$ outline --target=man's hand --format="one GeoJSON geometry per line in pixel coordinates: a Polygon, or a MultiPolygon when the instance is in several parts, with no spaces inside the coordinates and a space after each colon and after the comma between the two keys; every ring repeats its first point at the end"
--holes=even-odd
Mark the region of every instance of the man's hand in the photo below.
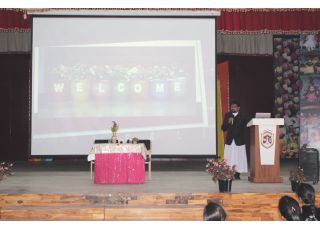
{"type": "Polygon", "coordinates": [[[233,119],[235,118],[231,117],[228,119],[228,123],[232,125],[233,125],[233,119]]]}

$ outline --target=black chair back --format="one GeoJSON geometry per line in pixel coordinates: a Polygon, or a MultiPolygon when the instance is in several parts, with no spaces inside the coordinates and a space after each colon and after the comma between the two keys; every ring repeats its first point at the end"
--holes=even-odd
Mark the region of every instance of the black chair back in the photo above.
{"type": "Polygon", "coordinates": [[[94,144],[100,144],[108,143],[112,142],[108,139],[96,139],[94,142],[94,144]]]}
{"type": "Polygon", "coordinates": [[[139,142],[137,143],[141,143],[145,144],[147,150],[150,150],[151,148],[151,140],[147,139],[142,139],[137,141],[139,142]]]}

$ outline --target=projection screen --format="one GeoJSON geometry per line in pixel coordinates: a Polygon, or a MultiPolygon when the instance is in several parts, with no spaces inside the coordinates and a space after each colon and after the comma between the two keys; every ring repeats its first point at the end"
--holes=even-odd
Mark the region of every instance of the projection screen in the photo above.
{"type": "Polygon", "coordinates": [[[216,153],[216,47],[215,17],[63,17],[33,16],[32,41],[32,87],[31,132],[31,155],[88,155],[95,139],[110,139],[112,121],[119,123],[118,139],[124,142],[133,137],[152,140],[152,155],[211,155],[216,153]]]}

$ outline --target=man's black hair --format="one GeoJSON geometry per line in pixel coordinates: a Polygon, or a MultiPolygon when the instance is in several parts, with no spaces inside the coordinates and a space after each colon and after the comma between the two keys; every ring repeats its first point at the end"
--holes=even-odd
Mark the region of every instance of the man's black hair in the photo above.
{"type": "Polygon", "coordinates": [[[230,102],[230,106],[234,104],[236,104],[239,108],[240,106],[240,102],[236,100],[231,100],[230,102]]]}

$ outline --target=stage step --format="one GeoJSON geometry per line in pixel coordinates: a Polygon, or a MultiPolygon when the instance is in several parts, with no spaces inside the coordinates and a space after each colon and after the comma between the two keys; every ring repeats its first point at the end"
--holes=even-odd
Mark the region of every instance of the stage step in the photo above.
{"type": "MultiPolygon", "coordinates": [[[[0,194],[0,219],[3,220],[202,220],[203,207],[211,200],[222,204],[228,215],[228,220],[282,220],[278,211],[278,201],[281,196],[288,195],[297,199],[296,194],[292,193],[183,193],[179,194],[171,193],[147,194],[105,193],[107,194],[0,194]]],[[[316,196],[317,206],[320,206],[320,192],[316,196]]]]}
{"type": "Polygon", "coordinates": [[[1,208],[0,216],[2,220],[104,220],[104,208],[100,207],[94,208],[95,207],[74,206],[70,207],[56,206],[34,206],[30,207],[26,206],[15,207],[11,206],[7,206],[1,208]]]}
{"type": "Polygon", "coordinates": [[[192,207],[180,205],[176,205],[174,206],[146,206],[124,207],[97,207],[69,206],[52,207],[52,206],[43,207],[45,206],[38,207],[34,206],[30,207],[26,206],[22,207],[15,207],[9,206],[1,208],[1,220],[202,220],[202,216],[203,206],[192,206],[192,207]]]}
{"type": "Polygon", "coordinates": [[[52,206],[59,206],[68,204],[69,205],[89,205],[91,204],[90,200],[86,199],[83,195],[79,194],[70,194],[72,195],[66,194],[0,194],[0,207],[11,206],[48,206],[49,203],[51,207],[52,206]]]}

